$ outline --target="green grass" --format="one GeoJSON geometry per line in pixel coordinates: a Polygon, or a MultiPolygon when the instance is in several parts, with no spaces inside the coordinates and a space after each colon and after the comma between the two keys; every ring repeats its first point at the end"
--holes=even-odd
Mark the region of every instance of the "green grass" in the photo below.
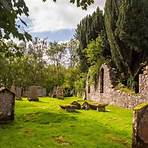
{"type": "Polygon", "coordinates": [[[78,98],[72,98],[66,98],[64,101],[56,99],[48,98],[40,98],[40,102],[29,102],[26,100],[20,101],[16,101],[15,121],[13,123],[5,125],[0,125],[0,148],[130,148],[131,143],[132,119],[132,113],[130,110],[117,107],[113,106],[107,106],[108,112],[87,111],[81,110],[76,113],[71,113],[64,111],[60,109],[59,104],[67,104],[78,98]]]}

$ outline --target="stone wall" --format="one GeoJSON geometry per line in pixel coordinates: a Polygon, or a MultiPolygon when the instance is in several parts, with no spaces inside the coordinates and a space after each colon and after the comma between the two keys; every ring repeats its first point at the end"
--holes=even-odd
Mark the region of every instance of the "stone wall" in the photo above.
{"type": "Polygon", "coordinates": [[[147,96],[148,98],[148,66],[147,66],[143,69],[143,73],[139,75],[139,93],[144,96],[147,96]]]}
{"type": "Polygon", "coordinates": [[[132,148],[148,148],[148,104],[141,104],[141,105],[136,107],[134,110],[133,126],[133,133],[132,144],[132,148]]]}
{"type": "Polygon", "coordinates": [[[140,79],[139,81],[141,87],[141,83],[144,82],[143,88],[140,88],[140,94],[128,94],[119,90],[118,90],[114,87],[116,78],[115,69],[114,69],[109,66],[105,64],[103,64],[100,69],[100,71],[98,81],[96,89],[93,84],[90,85],[87,81],[86,88],[86,98],[90,100],[93,100],[99,102],[106,103],[119,106],[128,108],[132,108],[139,104],[144,102],[148,102],[148,91],[145,90],[147,90],[148,78],[147,80],[148,73],[148,69],[145,70],[143,74],[140,75],[140,79]]]}
{"type": "Polygon", "coordinates": [[[29,86],[26,90],[23,91],[23,96],[29,97],[28,96],[30,95],[32,88],[33,87],[35,87],[37,92],[37,96],[40,97],[46,96],[46,88],[44,88],[40,86],[29,86]]]}
{"type": "Polygon", "coordinates": [[[22,88],[21,87],[17,87],[14,85],[12,85],[10,91],[11,89],[11,93],[12,92],[15,94],[16,98],[21,98],[22,96],[22,88]]]}
{"type": "MultiPolygon", "coordinates": [[[[29,87],[25,89],[25,90],[20,87],[18,87],[14,85],[12,85],[11,90],[14,94],[15,92],[16,98],[21,98],[22,96],[25,97],[29,97],[30,93],[31,93],[32,87],[35,87],[33,86],[29,86],[29,87]]],[[[35,86],[36,88],[37,92],[37,96],[40,97],[46,96],[46,88],[44,88],[40,86],[35,86]]]]}

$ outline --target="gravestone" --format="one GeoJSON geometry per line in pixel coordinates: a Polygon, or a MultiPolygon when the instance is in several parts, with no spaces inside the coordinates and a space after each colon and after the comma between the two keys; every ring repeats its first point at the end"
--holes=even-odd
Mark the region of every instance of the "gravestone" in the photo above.
{"type": "Polygon", "coordinates": [[[57,98],[63,100],[64,98],[64,92],[63,87],[57,86],[58,87],[54,87],[52,96],[53,98],[57,98]]]}
{"type": "Polygon", "coordinates": [[[31,101],[39,101],[38,95],[37,88],[36,86],[31,86],[30,89],[29,96],[28,100],[31,101]]]}
{"type": "Polygon", "coordinates": [[[146,104],[142,104],[138,106],[134,109],[133,127],[133,137],[132,148],[148,148],[148,102],[147,104],[145,103],[146,104]]]}
{"type": "Polygon", "coordinates": [[[9,90],[5,88],[0,88],[0,123],[5,123],[9,121],[14,120],[14,110],[15,98],[15,94],[9,90]]]}

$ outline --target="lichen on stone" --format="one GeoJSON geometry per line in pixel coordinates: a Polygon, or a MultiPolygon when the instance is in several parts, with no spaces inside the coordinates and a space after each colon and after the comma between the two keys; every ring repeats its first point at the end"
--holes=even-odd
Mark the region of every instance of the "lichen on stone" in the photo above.
{"type": "Polygon", "coordinates": [[[147,106],[148,106],[148,101],[147,103],[143,103],[138,105],[134,108],[134,111],[137,111],[147,106]]]}

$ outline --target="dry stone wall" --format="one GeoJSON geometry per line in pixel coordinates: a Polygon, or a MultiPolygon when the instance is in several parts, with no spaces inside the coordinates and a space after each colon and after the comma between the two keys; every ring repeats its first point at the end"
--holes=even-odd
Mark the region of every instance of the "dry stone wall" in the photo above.
{"type": "Polygon", "coordinates": [[[132,95],[134,94],[128,94],[119,90],[117,90],[114,86],[116,78],[115,70],[108,65],[104,64],[103,64],[100,69],[100,73],[98,81],[97,88],[95,88],[93,84],[89,85],[88,81],[86,87],[86,98],[90,100],[94,100],[98,102],[106,103],[123,107],[128,108],[133,108],[137,105],[144,102],[148,102],[148,70],[147,66],[144,70],[143,74],[141,74],[139,79],[140,85],[139,84],[140,93],[138,94],[132,95]],[[103,70],[103,74],[101,73],[103,70]]]}

